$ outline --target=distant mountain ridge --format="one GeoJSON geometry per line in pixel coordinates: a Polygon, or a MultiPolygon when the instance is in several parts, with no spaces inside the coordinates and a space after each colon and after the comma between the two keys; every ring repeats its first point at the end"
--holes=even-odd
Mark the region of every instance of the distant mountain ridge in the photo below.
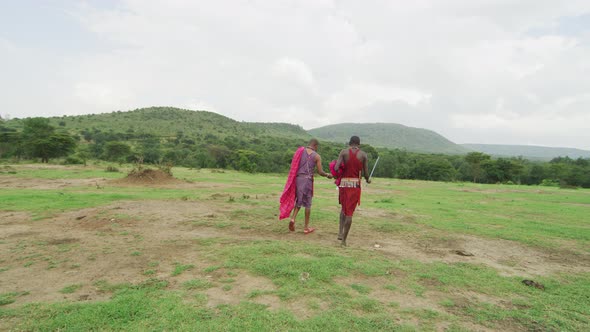
{"type": "Polygon", "coordinates": [[[569,157],[573,159],[582,158],[590,158],[590,151],[573,148],[551,147],[539,146],[517,145],[484,144],[460,144],[464,147],[476,151],[482,152],[491,155],[501,157],[516,157],[521,156],[529,159],[546,160],[550,160],[557,157],[569,157]]]}
{"type": "Polygon", "coordinates": [[[408,127],[400,124],[390,123],[343,123],[307,130],[310,134],[317,138],[340,143],[347,143],[352,134],[361,137],[361,143],[365,143],[377,147],[405,149],[409,151],[428,153],[455,154],[464,154],[470,152],[470,150],[452,142],[436,132],[427,129],[408,127]]]}

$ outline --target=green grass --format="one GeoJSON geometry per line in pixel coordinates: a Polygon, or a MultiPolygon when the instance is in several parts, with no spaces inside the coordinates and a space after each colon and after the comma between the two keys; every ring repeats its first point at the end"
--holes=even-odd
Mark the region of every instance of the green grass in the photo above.
{"type": "Polygon", "coordinates": [[[368,294],[371,292],[371,288],[365,285],[359,284],[352,284],[349,286],[360,294],[368,294]]]}
{"type": "Polygon", "coordinates": [[[148,270],[146,270],[142,273],[146,276],[150,276],[156,274],[156,270],[150,269],[148,270]]]}
{"type": "Polygon", "coordinates": [[[75,292],[81,288],[83,286],[79,284],[74,284],[65,287],[60,290],[60,293],[66,294],[70,294],[75,292]]]}
{"type": "MultiPolygon", "coordinates": [[[[28,292],[10,292],[8,293],[0,293],[0,306],[6,305],[9,304],[14,303],[18,297],[22,296],[27,295],[30,293],[28,292]]],[[[0,311],[0,319],[2,316],[2,311],[0,311]]]]}
{"type": "MultiPolygon", "coordinates": [[[[132,244],[126,253],[142,264],[137,276],[145,282],[114,284],[101,279],[90,286],[110,297],[103,301],[24,304],[14,303],[22,293],[12,292],[0,294],[0,320],[12,321],[19,330],[170,330],[195,330],[326,331],[436,330],[442,322],[451,332],[464,330],[463,321],[493,329],[581,331],[590,324],[590,273],[534,276],[534,280],[545,284],[545,292],[522,285],[523,276],[506,277],[490,266],[467,263],[422,262],[390,255],[386,251],[357,245],[360,236],[384,238],[410,237],[421,243],[452,241],[463,235],[509,240],[548,251],[557,250],[573,255],[590,252],[590,227],[586,221],[590,204],[590,191],[537,187],[444,183],[377,179],[364,190],[362,203],[349,238],[350,247],[345,249],[319,242],[317,238],[335,235],[338,215],[334,185],[323,179],[317,179],[311,223],[319,229],[316,235],[302,237],[302,219],[297,220],[298,233],[287,235],[285,222],[276,222],[278,194],[284,184],[284,176],[269,174],[217,173],[179,168],[172,170],[176,176],[197,183],[213,184],[212,188],[178,189],[107,186],[99,190],[93,187],[68,187],[57,190],[3,189],[0,193],[0,211],[29,211],[35,219],[88,207],[104,206],[123,200],[184,200],[217,208],[209,214],[190,217],[187,226],[228,235],[237,232],[260,235],[263,240],[241,240],[231,237],[193,237],[186,240],[196,256],[207,261],[194,266],[191,261],[179,263],[150,255],[149,248],[132,244]],[[216,287],[230,295],[240,292],[240,279],[249,275],[266,280],[272,288],[249,289],[236,305],[209,306],[205,290],[216,287]],[[303,303],[313,309],[308,319],[286,309],[271,310],[258,302],[264,295],[277,296],[283,308],[303,303]],[[433,308],[408,308],[398,296],[415,298],[422,302],[432,301],[433,308]],[[480,294],[475,298],[464,294],[480,294]]],[[[109,251],[105,243],[105,254],[84,251],[81,244],[52,246],[42,243],[8,238],[1,249],[21,259],[15,262],[1,261],[3,274],[11,273],[29,264],[28,272],[45,263],[59,267],[63,260],[58,256],[80,251],[83,259],[101,261],[109,251]],[[40,247],[53,247],[51,257],[36,251],[40,247]]],[[[19,172],[18,177],[43,178],[67,178],[68,169],[19,172]]],[[[106,241],[124,232],[118,228],[114,233],[103,232],[96,238],[106,241]]],[[[79,173],[69,178],[81,178],[104,172],[100,169],[79,173]]],[[[134,215],[106,211],[117,214],[117,219],[133,220],[134,215]]],[[[143,240],[141,235],[125,230],[124,236],[134,235],[130,241],[143,240]]],[[[77,284],[61,290],[77,292],[77,284]]]]}
{"type": "Polygon", "coordinates": [[[565,190],[556,188],[498,185],[482,185],[467,183],[458,184],[415,181],[382,180],[378,188],[390,187],[401,192],[392,203],[382,203],[379,197],[383,195],[385,200],[390,195],[374,194],[375,200],[368,202],[368,206],[411,216],[413,225],[392,225],[375,223],[372,227],[376,230],[387,232],[394,232],[421,225],[427,226],[453,234],[460,233],[517,241],[529,245],[551,248],[557,248],[563,240],[575,242],[586,251],[590,253],[590,228],[585,221],[590,207],[590,190],[565,190]]]}
{"type": "Polygon", "coordinates": [[[384,285],[383,288],[391,291],[394,291],[398,289],[398,287],[394,285],[390,284],[386,285],[384,285]]]}
{"type": "Polygon", "coordinates": [[[198,279],[193,279],[183,283],[183,287],[186,289],[191,290],[203,290],[212,287],[212,283],[208,280],[198,279]]]}
{"type": "Polygon", "coordinates": [[[223,266],[218,265],[215,265],[208,267],[203,270],[206,273],[210,273],[220,269],[223,266]]]}
{"type": "Polygon", "coordinates": [[[194,268],[194,265],[190,264],[186,265],[183,265],[179,263],[176,263],[174,269],[172,273],[172,276],[177,276],[188,270],[190,270],[194,268]]]}
{"type": "MultiPolygon", "coordinates": [[[[187,305],[181,294],[163,291],[148,287],[139,287],[119,292],[111,301],[82,304],[73,303],[41,304],[26,305],[19,310],[7,310],[2,312],[0,317],[20,320],[20,327],[24,330],[55,330],[68,331],[91,330],[168,330],[172,327],[177,331],[273,331],[294,330],[298,331],[331,330],[349,331],[354,330],[391,330],[399,326],[394,320],[388,317],[369,313],[362,315],[350,315],[346,312],[331,310],[320,312],[313,318],[302,321],[296,318],[293,313],[285,310],[269,311],[265,305],[248,302],[233,306],[221,306],[217,308],[208,308],[195,298],[193,305],[187,305]],[[347,320],[342,319],[346,315],[347,320]]],[[[370,307],[370,303],[361,303],[361,305],[370,307]]]]}

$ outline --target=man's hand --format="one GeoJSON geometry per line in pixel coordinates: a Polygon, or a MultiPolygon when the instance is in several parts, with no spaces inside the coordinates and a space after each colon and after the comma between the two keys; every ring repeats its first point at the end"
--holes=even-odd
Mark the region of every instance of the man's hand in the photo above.
{"type": "Polygon", "coordinates": [[[366,178],[366,183],[369,184],[371,183],[371,179],[369,177],[367,180],[366,178]]]}
{"type": "Polygon", "coordinates": [[[327,174],[326,177],[329,179],[333,179],[333,176],[331,174],[327,174]]]}

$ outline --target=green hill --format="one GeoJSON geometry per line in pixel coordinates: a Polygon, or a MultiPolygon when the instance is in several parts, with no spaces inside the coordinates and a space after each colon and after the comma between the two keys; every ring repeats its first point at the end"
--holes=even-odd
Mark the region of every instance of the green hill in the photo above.
{"type": "MultiPolygon", "coordinates": [[[[92,131],[99,130],[103,132],[146,134],[175,137],[180,133],[185,136],[192,137],[203,137],[207,135],[213,135],[221,139],[230,136],[245,138],[273,137],[307,139],[311,136],[300,126],[283,123],[257,123],[239,122],[216,113],[205,111],[196,111],[167,107],[151,107],[125,112],[119,112],[72,116],[50,117],[51,124],[59,128],[63,128],[72,133],[79,133],[83,131],[92,131]]],[[[14,119],[7,122],[7,126],[19,129],[22,121],[18,119],[14,119]]]]}
{"type": "Polygon", "coordinates": [[[381,123],[361,124],[346,123],[326,126],[309,130],[310,134],[318,138],[340,143],[347,143],[352,134],[360,137],[362,142],[377,147],[405,149],[409,151],[432,153],[455,154],[463,154],[469,152],[469,150],[450,141],[436,132],[425,129],[409,127],[403,125],[390,123],[381,123]]]}
{"type": "Polygon", "coordinates": [[[590,151],[572,148],[562,148],[538,146],[516,145],[479,144],[461,144],[463,147],[495,156],[510,157],[514,157],[521,156],[529,159],[546,160],[550,160],[556,157],[563,157],[567,156],[574,159],[580,158],[590,158],[590,151]]]}

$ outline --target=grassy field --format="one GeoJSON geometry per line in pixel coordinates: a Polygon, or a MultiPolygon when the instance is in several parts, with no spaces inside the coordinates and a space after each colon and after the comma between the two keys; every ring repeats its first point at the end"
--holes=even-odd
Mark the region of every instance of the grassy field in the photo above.
{"type": "Polygon", "coordinates": [[[482,331],[489,330],[522,331],[583,331],[590,323],[590,190],[461,183],[447,183],[377,179],[363,190],[362,204],[354,218],[347,248],[340,248],[336,239],[338,210],[336,187],[326,179],[317,178],[311,224],[319,230],[309,235],[303,235],[303,220],[298,220],[295,233],[288,233],[286,221],[277,221],[278,199],[286,178],[282,175],[247,174],[228,171],[173,169],[177,182],[133,185],[120,180],[128,169],[120,166],[121,172],[104,172],[104,165],[83,167],[13,165],[13,172],[0,174],[0,330],[87,330],[334,331],[385,330],[482,331]],[[544,290],[523,285],[522,279],[531,279],[544,285],[544,290]]]}

